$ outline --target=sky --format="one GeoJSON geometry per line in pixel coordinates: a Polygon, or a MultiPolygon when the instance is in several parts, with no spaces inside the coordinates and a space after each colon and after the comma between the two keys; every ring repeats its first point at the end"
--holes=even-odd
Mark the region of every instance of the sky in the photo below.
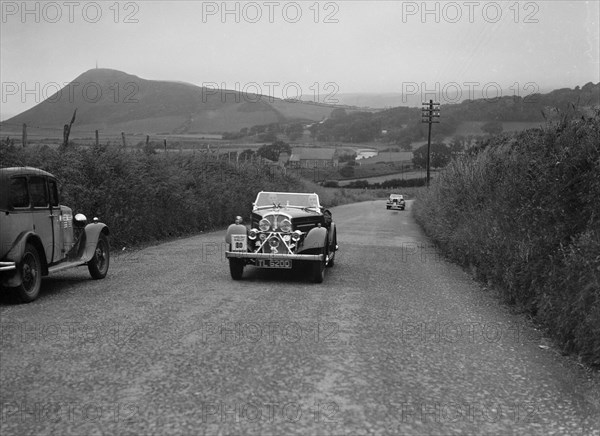
{"type": "Polygon", "coordinates": [[[68,1],[46,2],[1,1],[2,18],[0,33],[0,76],[2,84],[1,119],[6,119],[36,105],[84,72],[95,67],[117,69],[146,79],[178,81],[216,88],[233,89],[285,98],[301,98],[309,101],[332,102],[341,94],[374,93],[435,94],[448,103],[457,98],[483,98],[509,94],[521,96],[600,81],[599,44],[600,1],[357,1],[266,1],[254,2],[190,1],[68,1]]]}

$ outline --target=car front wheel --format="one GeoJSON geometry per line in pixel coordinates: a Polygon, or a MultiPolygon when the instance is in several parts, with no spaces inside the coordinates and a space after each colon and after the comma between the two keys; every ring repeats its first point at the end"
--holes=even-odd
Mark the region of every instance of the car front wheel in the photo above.
{"type": "Polygon", "coordinates": [[[104,233],[100,233],[93,258],[88,263],[88,269],[92,278],[95,279],[101,279],[106,276],[108,271],[110,258],[109,245],[108,239],[104,233]]]}
{"type": "Polygon", "coordinates": [[[315,283],[322,283],[324,279],[324,274],[325,266],[324,262],[317,261],[313,261],[311,266],[312,270],[312,281],[315,283]]]}
{"type": "Polygon", "coordinates": [[[329,267],[333,267],[335,263],[335,258],[337,247],[337,235],[338,234],[334,233],[333,242],[330,248],[331,252],[330,251],[329,259],[326,266],[329,267]]]}
{"type": "Polygon", "coordinates": [[[243,273],[244,265],[242,260],[240,259],[230,258],[229,261],[230,273],[233,280],[241,280],[243,273]]]}
{"type": "Polygon", "coordinates": [[[325,270],[326,264],[326,258],[328,250],[327,245],[327,240],[325,240],[324,245],[322,252],[323,257],[324,257],[322,261],[311,261],[311,271],[312,281],[315,283],[322,283],[324,279],[325,270]]]}
{"type": "Polygon", "coordinates": [[[38,296],[41,288],[42,268],[38,251],[34,246],[28,243],[26,246],[24,254],[19,266],[22,282],[16,289],[17,295],[21,301],[26,302],[34,301],[38,296]]]}

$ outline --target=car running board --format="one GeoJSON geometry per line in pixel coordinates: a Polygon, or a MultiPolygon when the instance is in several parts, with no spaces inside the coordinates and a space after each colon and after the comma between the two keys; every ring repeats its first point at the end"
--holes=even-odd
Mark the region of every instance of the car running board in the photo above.
{"type": "Polygon", "coordinates": [[[49,273],[53,273],[66,269],[77,266],[82,266],[86,264],[85,262],[79,261],[67,261],[69,262],[64,262],[48,267],[48,271],[49,273]]]}

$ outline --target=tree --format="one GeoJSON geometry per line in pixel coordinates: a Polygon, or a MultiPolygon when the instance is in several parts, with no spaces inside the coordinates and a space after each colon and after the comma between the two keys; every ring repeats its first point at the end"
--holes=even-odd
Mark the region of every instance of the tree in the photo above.
{"type": "MultiPolygon", "coordinates": [[[[442,143],[432,143],[430,151],[430,166],[434,168],[440,168],[445,166],[451,161],[451,151],[449,147],[442,143]]],[[[422,168],[426,168],[427,156],[427,144],[425,144],[413,152],[413,163],[415,167],[422,168]]]]}
{"type": "Polygon", "coordinates": [[[244,161],[251,160],[255,153],[252,149],[245,149],[239,154],[238,159],[240,161],[244,161]]]}
{"type": "Polygon", "coordinates": [[[348,165],[348,164],[344,166],[339,170],[340,175],[344,177],[349,178],[354,176],[355,169],[354,166],[348,165]]]}
{"type": "Polygon", "coordinates": [[[294,141],[298,139],[302,136],[304,129],[303,125],[300,123],[297,123],[286,126],[285,133],[288,137],[290,141],[294,141]]]}
{"type": "Polygon", "coordinates": [[[335,120],[345,118],[347,115],[347,113],[345,109],[343,108],[336,108],[335,110],[334,108],[330,114],[330,118],[335,120]]]}
{"type": "Polygon", "coordinates": [[[410,138],[406,138],[406,137],[402,139],[401,139],[399,143],[402,149],[406,151],[412,151],[412,142],[410,138]]]}
{"type": "Polygon", "coordinates": [[[256,153],[260,156],[275,162],[279,160],[279,156],[281,152],[285,152],[291,155],[291,149],[290,145],[282,141],[276,141],[269,145],[264,145],[259,148],[256,153]]]}
{"type": "Polygon", "coordinates": [[[465,148],[466,143],[466,139],[464,136],[460,135],[456,135],[452,140],[450,147],[452,152],[460,152],[464,150],[465,148]]]}
{"type": "Polygon", "coordinates": [[[503,126],[501,122],[499,121],[493,120],[495,121],[490,121],[482,125],[480,129],[484,132],[489,134],[490,135],[495,135],[500,134],[503,130],[503,126]]]}
{"type": "Polygon", "coordinates": [[[357,156],[358,155],[354,152],[350,153],[341,154],[338,159],[339,162],[354,162],[357,156]]]}

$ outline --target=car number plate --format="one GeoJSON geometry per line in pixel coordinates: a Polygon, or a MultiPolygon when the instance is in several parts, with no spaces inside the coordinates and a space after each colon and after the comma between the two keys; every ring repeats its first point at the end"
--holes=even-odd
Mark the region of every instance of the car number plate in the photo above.
{"type": "Polygon", "coordinates": [[[246,235],[231,235],[231,241],[232,251],[247,251],[247,244],[246,235]]]}
{"type": "Polygon", "coordinates": [[[256,266],[262,268],[285,269],[292,269],[292,260],[286,259],[257,259],[256,266]]]}

